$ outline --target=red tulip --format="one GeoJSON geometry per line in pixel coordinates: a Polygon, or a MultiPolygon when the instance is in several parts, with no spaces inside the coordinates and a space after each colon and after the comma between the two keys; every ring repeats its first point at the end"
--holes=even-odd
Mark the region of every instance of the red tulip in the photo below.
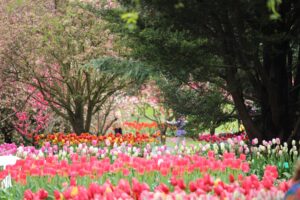
{"type": "Polygon", "coordinates": [[[26,191],[25,189],[24,196],[23,200],[33,200],[34,198],[34,193],[29,189],[27,189],[26,191]]]}
{"type": "Polygon", "coordinates": [[[58,192],[60,191],[55,190],[54,193],[55,200],[63,200],[63,196],[62,193],[58,192]]]}
{"type": "Polygon", "coordinates": [[[189,188],[191,192],[195,192],[197,190],[197,186],[195,182],[191,181],[189,184],[189,188]]]}
{"type": "Polygon", "coordinates": [[[290,188],[290,184],[288,182],[284,181],[279,184],[279,189],[284,192],[288,192],[286,191],[290,188]]]}
{"type": "Polygon", "coordinates": [[[232,184],[235,180],[234,176],[232,175],[234,174],[230,174],[229,177],[230,184],[231,182],[232,184]]]}
{"type": "Polygon", "coordinates": [[[220,186],[218,185],[214,187],[214,192],[217,194],[215,195],[221,196],[223,193],[223,188],[220,186]]]}
{"type": "Polygon", "coordinates": [[[118,184],[118,188],[122,190],[129,195],[131,194],[131,189],[130,185],[128,181],[124,179],[120,179],[119,183],[118,184]]]}
{"type": "Polygon", "coordinates": [[[174,188],[177,184],[177,182],[176,177],[172,176],[174,177],[171,177],[170,182],[172,186],[173,184],[174,188]]]}
{"type": "Polygon", "coordinates": [[[246,155],[244,154],[240,154],[240,159],[244,161],[246,160],[246,155]]]}
{"type": "Polygon", "coordinates": [[[263,178],[262,182],[263,186],[267,189],[269,189],[273,186],[273,182],[271,178],[263,178]]]}
{"type": "Polygon", "coordinates": [[[37,193],[38,196],[40,200],[42,200],[48,198],[48,192],[46,190],[42,189],[40,189],[37,193]]]}
{"type": "Polygon", "coordinates": [[[155,188],[155,191],[159,191],[164,193],[167,194],[168,194],[170,190],[169,189],[165,184],[161,183],[155,188]]]}
{"type": "Polygon", "coordinates": [[[104,193],[105,189],[105,188],[100,186],[96,183],[91,183],[88,190],[88,196],[91,198],[95,198],[95,196],[100,195],[102,195],[104,193]]]}
{"type": "Polygon", "coordinates": [[[70,179],[70,186],[76,186],[76,177],[72,176],[70,179]]]}

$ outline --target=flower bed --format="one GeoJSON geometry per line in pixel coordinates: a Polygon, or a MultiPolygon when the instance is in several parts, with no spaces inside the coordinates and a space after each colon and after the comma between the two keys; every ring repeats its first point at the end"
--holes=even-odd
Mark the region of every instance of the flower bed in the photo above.
{"type": "Polygon", "coordinates": [[[270,166],[266,166],[262,180],[255,175],[246,176],[249,170],[249,165],[244,154],[237,158],[234,153],[225,153],[221,159],[217,158],[213,152],[209,151],[207,156],[189,155],[184,156],[170,155],[156,156],[151,159],[130,156],[123,154],[119,154],[116,160],[112,162],[108,157],[100,160],[95,156],[88,157],[75,154],[71,154],[68,160],[64,159],[60,160],[55,156],[51,156],[44,158],[35,159],[31,157],[19,161],[13,166],[8,166],[7,169],[1,172],[0,177],[3,178],[9,173],[14,181],[14,187],[9,189],[13,194],[24,193],[25,199],[45,199],[48,194],[54,194],[56,199],[75,199],[78,197],[86,196],[84,199],[107,198],[151,199],[155,196],[179,196],[192,198],[205,197],[206,194],[214,198],[230,198],[234,196],[238,199],[244,196],[248,198],[253,197],[255,193],[262,193],[268,191],[272,196],[272,190],[278,197],[282,197],[283,193],[286,189],[285,182],[281,182],[279,187],[278,174],[276,167],[270,166]],[[25,190],[30,186],[31,190],[25,190]]]}
{"type": "MultiPolygon", "coordinates": [[[[171,175],[174,176],[183,176],[186,174],[195,174],[197,178],[202,173],[220,171],[225,171],[226,169],[230,169],[229,171],[236,174],[245,173],[249,171],[249,165],[244,156],[237,158],[231,153],[224,154],[223,159],[217,159],[213,152],[209,152],[209,156],[205,157],[196,155],[190,156],[187,155],[181,158],[181,157],[174,155],[155,156],[150,159],[137,157],[133,157],[123,154],[119,154],[113,162],[108,157],[99,160],[96,156],[87,157],[76,154],[71,154],[68,160],[64,159],[60,160],[55,156],[51,156],[44,158],[35,159],[30,157],[22,160],[18,160],[14,166],[8,166],[6,170],[1,171],[1,177],[5,176],[10,172],[12,179],[18,182],[26,182],[26,176],[34,176],[43,177],[41,176],[53,177],[57,175],[64,177],[77,176],[92,176],[97,179],[102,177],[106,173],[110,173],[113,179],[114,174],[126,176],[141,175],[141,177],[156,173],[160,175],[157,180],[163,179],[163,176],[171,175]]],[[[149,176],[145,181],[149,180],[149,176]]]]}
{"type": "MultiPolygon", "coordinates": [[[[230,182],[226,183],[221,180],[217,180],[206,174],[206,175],[193,181],[187,182],[180,178],[171,177],[169,185],[162,183],[151,189],[148,183],[143,183],[134,178],[129,181],[125,179],[120,179],[117,184],[112,184],[109,180],[102,184],[94,183],[96,182],[90,183],[88,187],[77,185],[75,179],[70,180],[70,184],[61,191],[57,190],[52,191],[56,200],[65,199],[128,199],[179,199],[231,199],[235,200],[242,199],[252,199],[252,198],[277,200],[282,199],[284,194],[289,186],[287,182],[283,182],[278,186],[274,186],[272,181],[276,178],[276,173],[273,175],[274,170],[266,169],[265,172],[267,178],[260,181],[255,176],[241,177],[236,181],[231,175],[230,182]]],[[[44,199],[48,198],[48,193],[45,189],[40,189],[35,193],[30,190],[26,190],[23,197],[27,200],[44,199]]]]}
{"type": "Polygon", "coordinates": [[[17,149],[17,147],[14,143],[12,144],[1,144],[0,147],[0,156],[8,155],[12,155],[16,153],[17,149]]]}
{"type": "MultiPolygon", "coordinates": [[[[0,149],[22,158],[13,166],[8,166],[5,170],[0,172],[0,178],[10,174],[13,180],[13,187],[0,192],[0,196],[18,195],[17,199],[42,199],[71,199],[107,199],[113,198],[130,199],[162,199],[166,198],[193,199],[250,199],[257,197],[267,199],[282,199],[284,193],[290,185],[285,181],[290,179],[298,154],[295,140],[289,150],[287,143],[281,144],[280,140],[264,141],[260,145],[254,139],[251,146],[243,141],[235,138],[217,143],[201,143],[197,145],[183,146],[172,148],[165,146],[156,146],[152,143],[139,146],[135,146],[126,143],[100,146],[96,143],[81,143],[77,145],[66,142],[63,146],[53,145],[49,142],[45,142],[41,148],[19,146],[13,145],[0,145],[0,149]]],[[[11,196],[12,200],[16,196],[11,196]]]]}
{"type": "Polygon", "coordinates": [[[239,132],[235,133],[221,133],[217,135],[203,134],[199,136],[199,141],[212,142],[212,143],[217,142],[225,141],[229,139],[233,139],[247,141],[248,139],[248,138],[245,132],[239,132]]]}
{"type": "Polygon", "coordinates": [[[286,179],[290,178],[293,171],[293,167],[297,159],[298,153],[295,140],[292,146],[289,150],[287,143],[281,144],[279,139],[275,139],[268,142],[264,141],[262,145],[257,145],[255,139],[252,146],[250,146],[243,141],[239,141],[234,139],[228,139],[227,141],[213,144],[208,143],[188,146],[182,145],[180,147],[170,148],[166,146],[157,146],[153,143],[140,146],[134,146],[129,144],[123,143],[119,145],[116,144],[112,145],[108,143],[107,146],[94,146],[91,144],[87,144],[83,143],[78,145],[74,145],[66,144],[62,146],[55,145],[51,145],[50,142],[46,142],[42,147],[38,149],[34,147],[26,147],[13,145],[5,145],[7,144],[0,145],[0,149],[5,149],[6,155],[16,155],[22,158],[31,157],[38,158],[42,158],[55,155],[61,158],[61,157],[68,158],[69,155],[75,153],[86,156],[95,156],[98,158],[102,158],[109,157],[114,160],[117,154],[124,154],[132,156],[149,158],[156,155],[166,155],[170,154],[175,155],[195,155],[207,156],[209,151],[213,151],[216,156],[221,156],[226,152],[231,152],[238,156],[244,153],[251,164],[250,171],[255,174],[261,177],[263,173],[262,167],[265,167],[268,163],[275,166],[279,169],[280,178],[284,178],[286,179]]]}
{"type": "Polygon", "coordinates": [[[112,145],[116,143],[118,144],[125,143],[131,144],[134,145],[138,145],[148,143],[157,142],[157,138],[160,134],[154,134],[150,136],[149,134],[142,134],[138,132],[134,133],[136,134],[131,133],[123,134],[124,135],[118,134],[114,134],[110,133],[105,135],[102,135],[98,136],[87,133],[83,133],[79,135],[72,133],[69,134],[59,133],[44,135],[38,135],[35,139],[36,143],[41,144],[46,143],[44,142],[49,142],[52,144],[57,144],[61,146],[66,145],[64,144],[77,145],[83,143],[98,145],[104,144],[105,141],[106,145],[108,143],[112,145]]]}
{"type": "Polygon", "coordinates": [[[124,126],[130,129],[132,129],[139,132],[143,130],[144,129],[157,129],[157,123],[153,122],[149,123],[145,122],[138,122],[135,121],[131,122],[124,122],[124,126]]]}

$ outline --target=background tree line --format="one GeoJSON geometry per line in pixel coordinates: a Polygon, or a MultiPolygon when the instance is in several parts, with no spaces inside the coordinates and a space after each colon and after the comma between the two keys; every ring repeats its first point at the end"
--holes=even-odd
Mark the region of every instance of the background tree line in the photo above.
{"type": "Polygon", "coordinates": [[[5,77],[2,82],[9,77],[17,83],[31,85],[41,92],[51,108],[55,113],[69,122],[76,133],[89,131],[90,121],[98,110],[103,111],[118,91],[131,89],[147,77],[155,77],[164,97],[165,105],[176,112],[189,115],[194,126],[209,128],[213,131],[214,127],[227,121],[237,119],[242,121],[250,138],[267,139],[277,137],[285,141],[300,138],[299,96],[300,86],[300,58],[299,25],[300,3],[295,0],[289,0],[281,2],[256,0],[252,1],[239,0],[221,1],[198,0],[166,1],[138,1],[122,0],[88,4],[82,1],[52,0],[20,1],[6,0],[1,9],[1,19],[4,24],[0,31],[4,34],[1,43],[1,69],[5,77]]]}
{"type": "Polygon", "coordinates": [[[134,1],[120,0],[119,2],[122,6],[112,10],[101,10],[102,14],[115,25],[112,29],[125,37],[126,45],[133,49],[126,55],[147,63],[167,76],[176,77],[181,83],[194,82],[208,82],[215,85],[218,90],[224,90],[231,95],[239,119],[243,122],[249,137],[268,140],[277,137],[285,141],[293,139],[299,139],[300,135],[299,100],[300,60],[299,47],[299,25],[300,3],[295,0],[288,0],[278,4],[273,4],[278,14],[277,20],[271,17],[274,13],[267,7],[267,1],[256,0],[252,1],[237,0],[227,1],[199,1],[195,0],[181,1],[139,1],[138,6],[134,1]],[[117,17],[125,13],[136,13],[138,17],[134,29],[128,29],[118,25],[122,24],[122,20],[117,17]],[[249,111],[249,107],[255,107],[257,112],[254,117],[249,111]]]}

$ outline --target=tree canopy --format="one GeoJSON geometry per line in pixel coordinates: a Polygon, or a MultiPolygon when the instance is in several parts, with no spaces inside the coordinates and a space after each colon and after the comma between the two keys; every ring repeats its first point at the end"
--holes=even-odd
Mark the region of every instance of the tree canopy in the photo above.
{"type": "Polygon", "coordinates": [[[300,2],[295,0],[287,0],[278,5],[276,10],[281,17],[275,20],[270,18],[271,13],[265,1],[256,0],[252,1],[237,0],[227,1],[193,0],[173,1],[159,0],[146,1],[140,0],[138,6],[130,1],[120,0],[121,7],[113,10],[110,20],[117,24],[122,24],[122,20],[113,20],[124,13],[134,11],[138,13],[139,17],[136,24],[136,29],[128,31],[116,25],[115,30],[124,36],[127,46],[132,49],[128,55],[152,65],[164,73],[169,74],[183,81],[210,82],[230,93],[239,117],[242,121],[250,138],[267,139],[277,137],[285,141],[292,138],[300,138],[299,100],[300,62],[299,24],[300,2]],[[256,116],[250,116],[249,106],[257,107],[258,112],[256,116]]]}
{"type": "Polygon", "coordinates": [[[70,3],[59,9],[57,8],[58,13],[50,13],[44,16],[38,23],[28,24],[22,33],[20,33],[16,39],[12,41],[5,53],[5,64],[9,66],[10,72],[15,74],[17,80],[23,83],[32,86],[42,93],[44,98],[53,111],[64,119],[70,122],[75,132],[79,134],[85,132],[89,132],[92,118],[98,111],[103,109],[108,100],[119,91],[143,78],[136,63],[119,59],[113,49],[110,32],[105,28],[105,21],[86,10],[82,4],[78,3],[70,3]]]}

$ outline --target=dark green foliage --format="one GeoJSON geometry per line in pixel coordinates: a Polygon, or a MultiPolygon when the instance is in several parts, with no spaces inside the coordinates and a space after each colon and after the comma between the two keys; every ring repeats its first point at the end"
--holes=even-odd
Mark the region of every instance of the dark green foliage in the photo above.
{"type": "Polygon", "coordinates": [[[300,55],[299,51],[300,45],[299,40],[300,30],[300,2],[296,0],[288,0],[276,5],[276,11],[280,15],[280,19],[274,20],[269,17],[275,12],[270,10],[266,1],[257,0],[249,1],[241,0],[217,1],[205,0],[200,1],[194,0],[183,0],[179,1],[155,0],[139,1],[138,6],[133,2],[119,0],[123,7],[112,11],[107,19],[119,18],[118,15],[134,10],[139,13],[136,30],[128,31],[117,19],[113,25],[122,25],[114,27],[113,31],[117,31],[126,38],[122,41],[133,50],[128,55],[152,65],[168,76],[175,77],[183,83],[190,81],[207,82],[213,83],[219,89],[223,89],[230,93],[239,117],[243,122],[250,138],[256,137],[260,140],[278,137],[285,141],[292,138],[300,138],[300,109],[299,105],[300,95],[300,55]],[[260,111],[259,115],[253,116],[249,113],[249,106],[244,103],[249,101],[251,105],[256,105],[260,111]]]}
{"type": "Polygon", "coordinates": [[[197,88],[193,88],[189,85],[183,84],[175,78],[171,80],[166,79],[161,77],[157,82],[162,92],[164,99],[165,104],[169,107],[173,109],[177,114],[182,114],[188,117],[188,132],[198,134],[199,131],[210,130],[213,135],[214,129],[223,123],[236,119],[236,115],[230,102],[227,98],[229,97],[216,89],[212,84],[203,84],[197,88]]]}
{"type": "Polygon", "coordinates": [[[13,109],[5,107],[1,107],[0,112],[0,134],[2,134],[4,138],[4,142],[7,143],[12,143],[12,133],[14,130],[13,118],[14,120],[15,118],[15,112],[13,109]]]}

